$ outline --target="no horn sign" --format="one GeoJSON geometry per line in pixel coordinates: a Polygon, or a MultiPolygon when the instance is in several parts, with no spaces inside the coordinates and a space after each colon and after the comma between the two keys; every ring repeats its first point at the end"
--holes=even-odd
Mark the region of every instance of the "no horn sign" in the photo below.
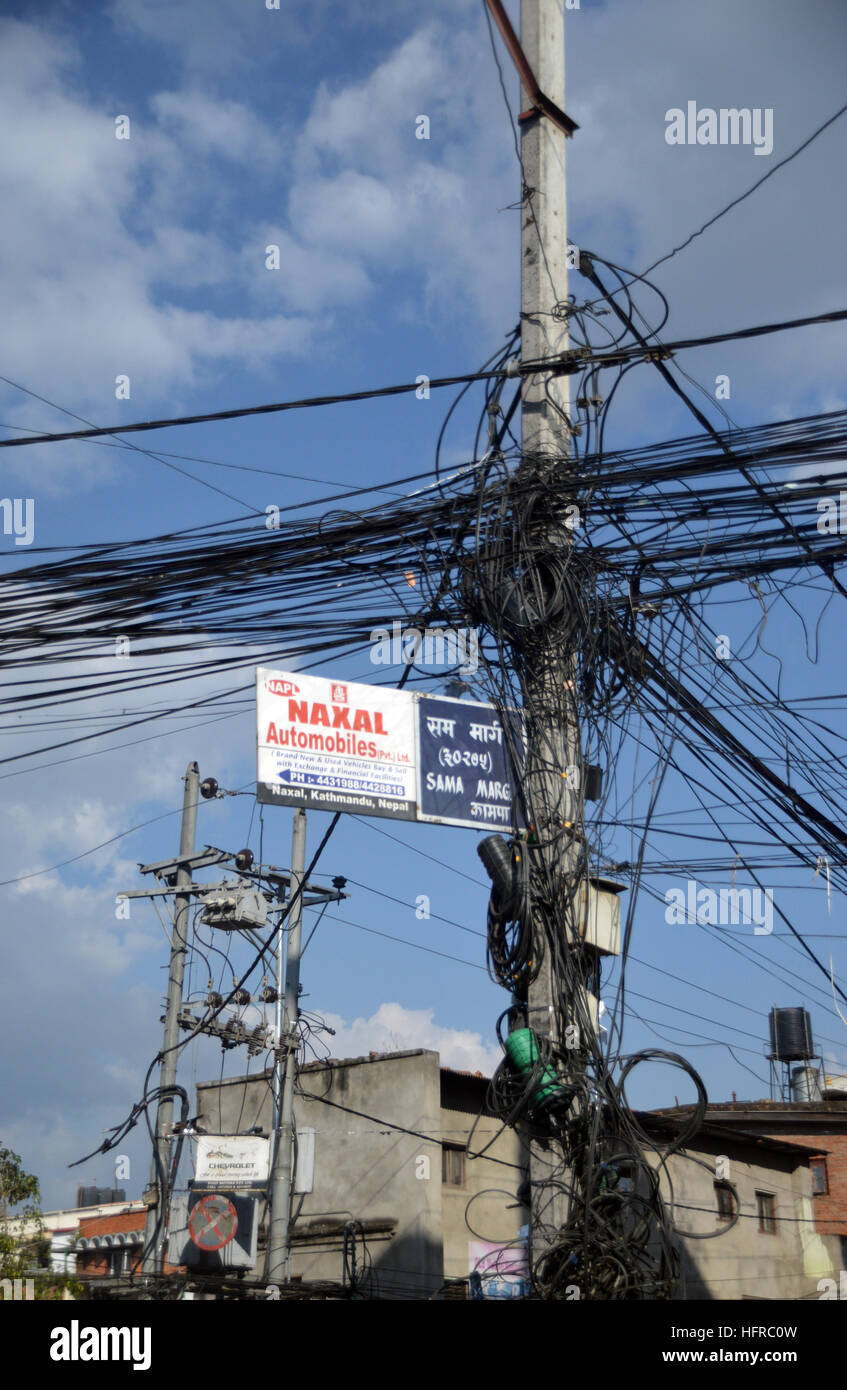
{"type": "Polygon", "coordinates": [[[189,1217],[188,1228],[191,1239],[198,1248],[206,1252],[216,1252],[228,1244],[235,1236],[238,1229],[238,1219],[235,1207],[229,1199],[219,1194],[210,1194],[201,1198],[193,1208],[189,1217]]]}

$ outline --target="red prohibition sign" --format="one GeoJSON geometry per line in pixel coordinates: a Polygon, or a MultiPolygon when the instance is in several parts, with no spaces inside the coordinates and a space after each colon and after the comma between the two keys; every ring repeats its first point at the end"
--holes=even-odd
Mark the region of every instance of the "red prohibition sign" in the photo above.
{"type": "Polygon", "coordinates": [[[194,1244],[202,1250],[212,1252],[219,1250],[229,1243],[234,1237],[238,1228],[238,1220],[235,1208],[227,1198],[218,1194],[211,1194],[202,1198],[192,1209],[188,1224],[189,1233],[194,1244]]]}

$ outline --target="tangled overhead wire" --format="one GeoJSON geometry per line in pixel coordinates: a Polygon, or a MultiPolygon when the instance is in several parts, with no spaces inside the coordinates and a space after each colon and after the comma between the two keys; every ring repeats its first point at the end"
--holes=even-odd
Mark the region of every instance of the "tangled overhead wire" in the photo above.
{"type": "MultiPolygon", "coordinates": [[[[690,1125],[663,1146],[643,1127],[623,1092],[634,1066],[659,1054],[612,1055],[622,1029],[632,901],[623,934],[619,1004],[604,1044],[597,1011],[604,963],[582,949],[586,929],[584,887],[608,869],[609,840],[623,818],[614,779],[633,715],[639,720],[638,740],[654,739],[658,769],[672,767],[690,786],[702,774],[793,862],[826,855],[834,886],[847,887],[842,770],[827,758],[827,728],[790,705],[743,660],[720,666],[703,601],[713,592],[755,586],[758,648],[771,605],[803,589],[810,606],[840,590],[837,570],[847,559],[847,536],[821,524],[821,493],[847,487],[847,411],[693,436],[621,451],[607,447],[610,406],[626,376],[646,359],[623,348],[659,344],[669,307],[657,288],[660,314],[651,324],[620,269],[594,256],[618,284],[591,304],[555,305],[550,313],[567,316],[576,347],[622,351],[613,368],[592,360],[577,377],[573,419],[562,416],[562,455],[526,460],[510,429],[520,392],[504,405],[508,383],[502,372],[487,379],[471,458],[445,477],[439,457],[449,414],[439,437],[434,475],[413,493],[366,505],[359,512],[311,508],[272,527],[251,518],[120,545],[80,547],[10,565],[3,582],[5,620],[0,665],[12,678],[0,703],[7,718],[54,716],[59,731],[90,698],[169,687],[194,675],[241,670],[281,653],[304,669],[355,654],[395,620],[479,628],[481,662],[467,688],[498,706],[515,771],[513,838],[489,837],[479,849],[494,884],[488,910],[487,952],[491,977],[513,995],[499,1034],[505,1053],[489,1089],[489,1109],[548,1155],[546,1174],[526,1195],[534,1209],[532,1283],[541,1298],[653,1298],[670,1296],[678,1273],[672,1205],[663,1195],[667,1160],[693,1139],[705,1108],[703,1082],[676,1053],[661,1056],[691,1077],[700,1097],[690,1125]],[[146,656],[142,666],[105,670],[100,657],[118,630],[146,656]],[[549,1036],[532,1017],[531,987],[548,971],[555,1018],[549,1036]],[[605,770],[595,816],[589,816],[589,768],[605,770]],[[17,676],[37,655],[52,666],[29,683],[17,676]],[[515,709],[525,717],[526,749],[509,716],[515,709]],[[788,769],[803,768],[802,790],[788,769]]],[[[2,759],[7,763],[104,736],[99,730],[2,759]]],[[[653,825],[651,801],[632,878],[634,902],[653,825]]],[[[815,646],[822,615],[802,612],[807,648],[815,646]]],[[[501,369],[517,346],[514,332],[489,361],[501,369]]],[[[311,1049],[320,1026],[304,1017],[300,1042],[311,1049]]],[[[140,723],[180,710],[172,704],[139,714],[140,723]]],[[[238,686],[186,707],[232,700],[238,686]]],[[[356,1232],[347,1251],[352,1279],[356,1232]]]]}
{"type": "MultiPolygon", "coordinates": [[[[652,626],[669,605],[682,605],[689,622],[695,593],[739,579],[734,555],[743,551],[752,571],[774,573],[787,553],[796,566],[799,548],[819,564],[821,546],[796,519],[785,525],[784,506],[763,466],[754,491],[720,490],[729,503],[716,520],[707,489],[693,490],[686,468],[670,470],[659,484],[603,450],[609,401],[630,366],[624,363],[604,403],[595,367],[587,370],[576,397],[585,427],[564,420],[569,438],[559,457],[525,459],[514,472],[499,455],[477,481],[479,503],[474,529],[460,552],[457,609],[484,630],[486,659],[478,684],[500,709],[522,708],[528,749],[516,779],[512,821],[526,827],[509,841],[492,835],[477,847],[492,883],[487,932],[489,972],[513,997],[496,1030],[505,1054],[489,1086],[486,1108],[504,1124],[519,1128],[532,1154],[530,1186],[517,1195],[530,1212],[529,1274],[534,1295],[546,1299],[658,1299],[674,1294],[681,1270],[668,1160],[695,1139],[705,1116],[707,1092],[699,1075],[680,1055],[653,1050],[615,1059],[601,1040],[599,1013],[602,955],[587,946],[588,897],[602,867],[602,848],[586,820],[586,772],[630,707],[642,708],[650,686],[673,692],[677,720],[690,720],[695,702],[657,653],[652,626]],[[626,1098],[625,1085],[638,1064],[659,1060],[683,1069],[699,1095],[689,1122],[663,1143],[644,1128],[626,1098]],[[493,506],[486,489],[495,475],[500,482],[493,506]],[[619,491],[608,481],[620,468],[626,479],[619,491]],[[581,437],[594,443],[594,455],[573,444],[581,437]],[[544,966],[546,990],[532,992],[544,966]],[[763,529],[749,533],[753,513],[763,529]]],[[[704,456],[700,441],[684,444],[698,455],[694,473],[723,475],[731,464],[748,474],[760,461],[737,436],[704,456]]],[[[628,287],[621,282],[627,308],[609,304],[624,326],[612,343],[624,342],[637,311],[628,287]]],[[[783,810],[796,812],[800,800],[761,762],[755,772],[783,795],[783,810]]],[[[802,811],[828,834],[828,850],[838,858],[837,831],[806,799],[802,811]]],[[[569,318],[586,340],[597,316],[570,307],[569,318]]],[[[790,453],[774,429],[768,463],[790,453]]],[[[700,704],[695,717],[699,733],[715,718],[700,704]]],[[[662,319],[637,341],[653,340],[668,317],[664,300],[662,319]]],[[[724,726],[719,736],[724,754],[733,737],[724,726]]],[[[735,758],[745,762],[746,750],[736,741],[735,758]]]]}

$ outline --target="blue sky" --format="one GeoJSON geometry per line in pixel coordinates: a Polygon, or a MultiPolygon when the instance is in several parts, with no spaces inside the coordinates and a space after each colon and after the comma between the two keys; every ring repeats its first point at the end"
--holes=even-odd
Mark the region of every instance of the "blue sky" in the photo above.
{"type": "MultiPolygon", "coordinates": [[[[471,371],[502,344],[518,319],[518,169],[481,4],[315,3],[293,15],[241,0],[65,3],[3,6],[0,27],[4,145],[0,158],[4,330],[0,420],[7,431],[67,429],[68,417],[45,400],[101,426],[471,371]],[[430,116],[430,141],[414,139],[418,114],[430,116]],[[280,246],[281,270],[265,269],[267,245],[280,246]],[[130,377],[130,399],[115,399],[116,376],[130,377]],[[130,117],[130,139],[115,139],[117,116],[130,117]]],[[[115,893],[139,885],[136,866],[176,849],[183,769],[192,757],[224,786],[249,790],[254,778],[254,725],[249,701],[222,723],[164,720],[153,740],[120,749],[114,734],[82,760],[5,767],[1,878],[8,881],[84,854],[77,864],[4,885],[6,1037],[0,1134],[42,1178],[48,1206],[72,1201],[77,1179],[111,1180],[108,1160],[66,1170],[130,1110],[157,1045],[166,941],[151,909],[134,905],[129,924],[114,918],[115,893]],[[89,855],[89,849],[151,818],[156,822],[89,855]]],[[[652,263],[766,171],[750,148],[668,146],[664,112],[687,103],[773,107],[775,163],[842,104],[846,17],[830,4],[585,1],[567,16],[568,109],[581,127],[568,149],[570,239],[634,270],[652,263]]],[[[36,499],[36,549],[145,535],[285,507],[364,482],[380,484],[429,468],[448,396],[405,399],[165,431],[137,440],[167,461],[101,444],[75,443],[4,452],[3,494],[36,499]]],[[[381,897],[430,896],[432,912],[482,933],[487,895],[472,832],[346,818],[320,867],[351,879],[351,900],[323,921],[304,959],[306,1006],[333,1018],[337,1056],[384,1046],[438,1046],[453,1065],[485,1069],[497,1060],[492,1023],[507,1001],[484,975],[484,939],[381,897]],[[463,965],[328,919],[332,915],[463,959],[463,965]]],[[[665,336],[712,332],[843,307],[843,122],[656,275],[673,308],[665,336]]],[[[847,1064],[847,1034],[809,966],[784,939],[744,936],[742,958],[703,931],[666,925],[661,905],[646,895],[638,906],[629,987],[662,1002],[631,1001],[665,1036],[631,1018],[626,1047],[674,1045],[700,1068],[714,1099],[766,1093],[720,1043],[728,1039],[760,1078],[769,1006],[805,1002],[834,1062],[847,1064]],[[671,1012],[669,1002],[707,1019],[671,1012]]],[[[845,406],[838,326],[688,353],[684,367],[712,394],[717,373],[731,376],[730,415],[741,424],[845,406]]],[[[784,690],[795,697],[839,692],[844,674],[838,613],[826,614],[818,663],[807,661],[798,621],[780,604],[769,617],[766,644],[784,662],[784,690]]],[[[618,395],[609,443],[617,447],[691,432],[691,420],[648,370],[631,373],[618,395]]],[[[201,806],[198,841],[258,851],[259,814],[249,794],[201,806]]],[[[785,875],[785,910],[809,933],[839,933],[842,907],[810,873],[785,875]]],[[[762,617],[751,595],[710,615],[737,650],[762,617]]],[[[69,708],[68,738],[83,732],[81,718],[149,709],[149,692],[69,708]]],[[[287,863],[291,813],[264,810],[264,858],[287,863]]],[[[469,458],[478,400],[447,437],[447,462],[469,458]]],[[[657,1106],[689,1093],[659,1072],[632,1097],[657,1106]]],[[[5,719],[2,756],[55,740],[5,719]]],[[[220,1056],[211,1043],[186,1055],[185,1080],[215,1074],[220,1056]]],[[[659,810],[678,828],[693,799],[671,779],[659,810]]],[[[237,677],[189,678],[178,689],[186,700],[241,683],[237,677]]],[[[129,1140],[135,1196],[146,1178],[147,1153],[139,1132],[129,1140]]],[[[351,679],[383,679],[365,658],[331,673],[351,679]]],[[[819,939],[821,956],[847,975],[843,943],[819,939]]],[[[497,45],[513,114],[518,94],[506,54],[497,45]]],[[[753,665],[772,680],[777,661],[760,651],[753,665]]],[[[313,815],[308,839],[314,847],[327,818],[313,815]]]]}

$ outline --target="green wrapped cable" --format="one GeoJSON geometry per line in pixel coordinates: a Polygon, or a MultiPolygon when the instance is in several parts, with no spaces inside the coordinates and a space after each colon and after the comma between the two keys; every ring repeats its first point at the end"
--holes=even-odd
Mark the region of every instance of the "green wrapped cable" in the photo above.
{"type": "MultiPolygon", "coordinates": [[[[529,1078],[539,1061],[539,1052],[536,1038],[531,1028],[516,1029],[509,1034],[504,1044],[507,1055],[515,1068],[523,1078],[529,1078]]],[[[560,1096],[561,1090],[554,1068],[548,1064],[541,1072],[537,1089],[533,1093],[534,1103],[541,1108],[560,1096]]]]}

